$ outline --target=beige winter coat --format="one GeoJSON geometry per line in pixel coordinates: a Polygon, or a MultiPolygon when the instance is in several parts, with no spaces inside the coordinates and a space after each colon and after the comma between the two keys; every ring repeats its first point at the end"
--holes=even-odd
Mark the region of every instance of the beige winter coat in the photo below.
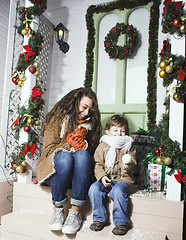
{"type": "Polygon", "coordinates": [[[95,176],[98,182],[99,181],[100,181],[102,177],[106,176],[110,178],[111,180],[116,181],[120,181],[125,182],[131,186],[133,186],[132,185],[134,181],[133,180],[132,171],[136,164],[137,164],[135,159],[136,151],[134,148],[135,147],[132,147],[130,152],[128,152],[131,156],[132,157],[132,161],[129,165],[129,170],[123,170],[122,165],[122,157],[126,152],[126,150],[124,148],[120,149],[115,149],[116,151],[116,158],[115,163],[113,169],[109,168],[106,167],[105,164],[106,155],[110,147],[105,142],[101,142],[98,146],[96,150],[94,155],[95,167],[95,176]]]}
{"type": "MultiPolygon", "coordinates": [[[[43,151],[37,163],[36,168],[36,174],[39,184],[41,184],[53,174],[55,173],[54,162],[54,158],[55,154],[59,151],[65,151],[73,153],[75,151],[73,147],[71,147],[64,139],[63,141],[63,137],[67,132],[68,134],[68,127],[67,129],[68,123],[68,116],[63,119],[64,120],[58,121],[56,121],[53,117],[47,126],[44,133],[44,139],[43,151]]],[[[85,127],[87,130],[91,130],[91,124],[87,122],[88,123],[78,124],[77,128],[81,127],[85,127]]]]}

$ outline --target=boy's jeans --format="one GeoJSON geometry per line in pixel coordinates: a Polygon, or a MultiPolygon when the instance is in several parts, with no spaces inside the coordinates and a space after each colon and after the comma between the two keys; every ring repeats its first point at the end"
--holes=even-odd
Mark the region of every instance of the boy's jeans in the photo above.
{"type": "Polygon", "coordinates": [[[78,150],[72,154],[67,152],[60,151],[55,155],[54,160],[56,172],[50,179],[50,183],[52,195],[52,200],[53,204],[57,206],[61,206],[68,201],[66,195],[67,191],[71,186],[72,192],[71,204],[81,206],[85,203],[89,187],[91,183],[92,175],[92,158],[88,151],[82,149],[78,150]]]}
{"type": "Polygon", "coordinates": [[[106,209],[104,205],[104,201],[107,193],[113,202],[113,217],[114,225],[124,225],[129,222],[129,220],[127,216],[128,196],[130,188],[128,184],[120,181],[119,182],[113,181],[112,180],[111,186],[107,187],[103,187],[105,186],[101,182],[95,181],[91,186],[88,194],[92,205],[93,211],[93,221],[105,222],[107,217],[107,214],[106,209]]]}

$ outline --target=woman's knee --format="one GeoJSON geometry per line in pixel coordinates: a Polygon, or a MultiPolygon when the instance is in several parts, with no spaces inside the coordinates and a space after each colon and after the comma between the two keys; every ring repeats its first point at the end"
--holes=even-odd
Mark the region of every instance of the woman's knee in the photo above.
{"type": "Polygon", "coordinates": [[[68,170],[72,168],[73,164],[73,159],[71,153],[60,151],[58,152],[57,152],[54,158],[55,169],[56,167],[57,169],[55,170],[60,169],[66,169],[68,170]]]}
{"type": "Polygon", "coordinates": [[[89,152],[83,149],[82,149],[75,151],[73,154],[74,161],[74,165],[77,165],[75,166],[79,165],[81,167],[85,167],[86,165],[91,166],[92,162],[92,158],[89,153],[89,152]]]}

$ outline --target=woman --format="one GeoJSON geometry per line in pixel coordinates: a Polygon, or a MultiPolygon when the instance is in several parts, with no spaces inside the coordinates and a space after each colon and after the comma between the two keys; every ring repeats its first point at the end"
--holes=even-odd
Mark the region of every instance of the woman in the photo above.
{"type": "Polygon", "coordinates": [[[36,170],[37,178],[40,184],[49,182],[51,187],[52,199],[54,206],[54,212],[51,220],[49,224],[49,229],[54,231],[59,230],[66,234],[75,234],[80,228],[82,220],[79,212],[80,208],[85,202],[88,191],[92,178],[92,157],[99,142],[100,132],[100,115],[96,95],[91,89],[85,88],[78,88],[70,92],[60,100],[46,116],[46,121],[42,130],[44,137],[44,141],[43,152],[37,163],[36,170]],[[70,186],[72,189],[71,208],[65,221],[63,206],[67,201],[66,193],[70,186]]]}

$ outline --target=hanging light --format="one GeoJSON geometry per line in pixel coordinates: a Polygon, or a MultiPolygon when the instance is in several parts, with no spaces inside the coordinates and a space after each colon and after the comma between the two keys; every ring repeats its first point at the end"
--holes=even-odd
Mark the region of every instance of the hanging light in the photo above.
{"type": "Polygon", "coordinates": [[[54,28],[55,34],[55,39],[58,44],[59,44],[59,48],[63,53],[67,53],[69,49],[70,46],[69,45],[67,42],[68,38],[68,31],[64,26],[62,23],[59,23],[55,29],[54,28]]]}

